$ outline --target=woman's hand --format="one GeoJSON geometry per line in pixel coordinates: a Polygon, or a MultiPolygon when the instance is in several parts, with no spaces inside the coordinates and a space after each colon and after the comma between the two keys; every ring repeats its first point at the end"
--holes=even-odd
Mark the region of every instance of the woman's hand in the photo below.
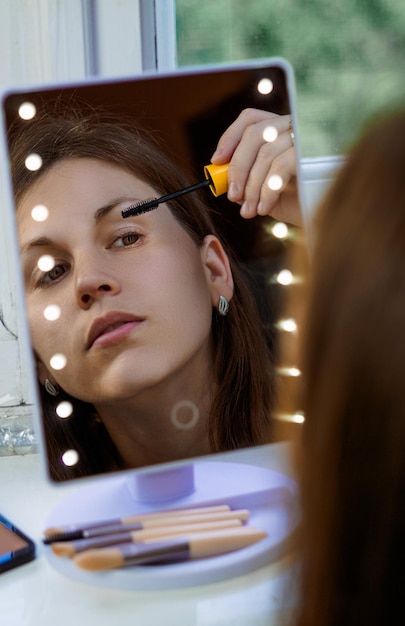
{"type": "Polygon", "coordinates": [[[230,163],[228,173],[228,200],[241,204],[240,214],[246,218],[252,218],[258,215],[270,215],[275,218],[296,225],[301,225],[302,221],[296,182],[296,155],[290,115],[279,115],[269,112],[250,108],[244,110],[222,135],[211,160],[214,164],[230,163]]]}

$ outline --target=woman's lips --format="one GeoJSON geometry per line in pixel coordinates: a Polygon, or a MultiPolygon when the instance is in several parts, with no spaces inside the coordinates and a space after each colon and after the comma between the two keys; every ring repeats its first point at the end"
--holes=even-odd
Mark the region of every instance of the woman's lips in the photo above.
{"type": "Polygon", "coordinates": [[[87,350],[96,346],[103,347],[119,341],[125,337],[135,328],[144,321],[121,313],[115,313],[113,312],[95,320],[91,326],[86,343],[87,350]]]}
{"type": "Polygon", "coordinates": [[[132,321],[124,323],[119,326],[105,332],[97,337],[93,343],[91,347],[99,346],[103,347],[119,341],[132,331],[132,330],[142,322],[136,321],[132,321]]]}

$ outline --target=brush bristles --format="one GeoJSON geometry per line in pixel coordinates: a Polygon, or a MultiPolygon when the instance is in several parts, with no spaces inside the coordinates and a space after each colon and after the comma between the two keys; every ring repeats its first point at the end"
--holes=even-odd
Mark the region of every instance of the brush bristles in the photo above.
{"type": "Polygon", "coordinates": [[[73,531],[68,531],[49,535],[43,539],[43,543],[47,545],[53,543],[53,542],[70,541],[77,539],[83,538],[83,532],[80,530],[75,530],[73,531]]]}
{"type": "Polygon", "coordinates": [[[150,198],[146,200],[141,201],[130,207],[122,212],[122,217],[125,218],[132,216],[136,216],[147,212],[153,210],[157,208],[159,204],[159,198],[150,198]]]}

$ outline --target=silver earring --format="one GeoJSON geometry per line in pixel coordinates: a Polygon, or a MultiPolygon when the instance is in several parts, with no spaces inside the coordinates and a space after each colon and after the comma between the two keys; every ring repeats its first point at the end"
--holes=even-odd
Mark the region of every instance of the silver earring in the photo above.
{"type": "Polygon", "coordinates": [[[227,299],[222,295],[219,296],[218,311],[221,316],[226,316],[229,310],[229,303],[227,299]]]}
{"type": "Polygon", "coordinates": [[[54,397],[55,397],[59,394],[59,390],[58,387],[52,384],[49,379],[46,379],[44,385],[45,388],[48,394],[54,397]]]}

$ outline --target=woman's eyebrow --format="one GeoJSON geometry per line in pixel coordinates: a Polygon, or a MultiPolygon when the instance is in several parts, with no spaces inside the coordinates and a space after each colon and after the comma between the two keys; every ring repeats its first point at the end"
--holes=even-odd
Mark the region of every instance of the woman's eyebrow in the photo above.
{"type": "MultiPolygon", "coordinates": [[[[113,210],[121,204],[125,202],[135,203],[140,201],[141,199],[132,195],[130,196],[123,196],[115,199],[95,211],[94,217],[96,224],[97,224],[113,210]]],[[[38,237],[40,238],[33,239],[25,243],[20,246],[20,253],[23,254],[34,248],[45,247],[51,247],[54,245],[54,241],[47,237],[38,237]]]]}
{"type": "Polygon", "coordinates": [[[125,202],[129,202],[134,203],[140,201],[140,199],[133,196],[123,196],[113,200],[105,205],[96,210],[94,214],[94,218],[96,223],[97,224],[113,210],[121,204],[125,202]]]}
{"type": "Polygon", "coordinates": [[[24,254],[35,248],[47,247],[48,248],[53,246],[54,242],[50,239],[46,237],[41,237],[36,239],[31,240],[25,243],[20,246],[20,254],[24,254]]]}

